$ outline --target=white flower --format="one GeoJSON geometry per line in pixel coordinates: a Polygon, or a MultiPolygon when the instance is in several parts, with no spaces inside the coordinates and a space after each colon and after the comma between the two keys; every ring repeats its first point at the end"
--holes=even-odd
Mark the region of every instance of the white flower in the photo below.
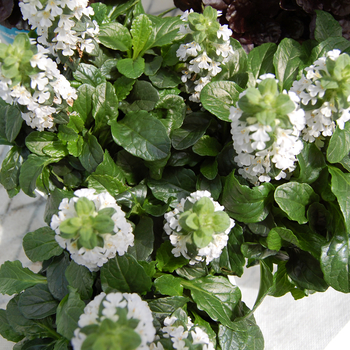
{"type": "Polygon", "coordinates": [[[223,37],[221,38],[225,41],[228,41],[230,38],[232,34],[232,30],[228,28],[228,25],[226,24],[221,26],[217,32],[217,37],[219,38],[223,37]]]}
{"type": "Polygon", "coordinates": [[[80,350],[86,337],[82,330],[83,327],[89,325],[99,325],[104,319],[108,318],[113,322],[117,322],[119,318],[117,314],[118,309],[127,309],[127,317],[128,321],[133,319],[139,321],[134,331],[141,337],[141,344],[134,350],[146,350],[150,349],[149,344],[154,341],[155,333],[155,329],[153,325],[153,320],[152,313],[147,303],[141,299],[138,294],[122,293],[118,292],[108,294],[102,293],[98,295],[85,307],[84,312],[80,317],[78,323],[78,328],[74,331],[74,335],[71,341],[74,350],[80,350]]]}
{"type": "Polygon", "coordinates": [[[216,211],[223,211],[224,207],[212,199],[209,191],[200,191],[200,190],[191,194],[185,199],[181,199],[180,203],[176,206],[174,210],[164,214],[165,221],[164,230],[169,236],[170,241],[173,246],[172,253],[177,257],[181,255],[190,260],[190,264],[194,264],[205,260],[207,265],[214,259],[220,256],[223,248],[227,245],[228,235],[235,224],[234,220],[230,218],[230,226],[223,233],[213,234],[212,240],[206,247],[198,249],[197,256],[192,259],[187,252],[187,244],[192,240],[190,235],[186,235],[181,232],[182,229],[179,220],[180,215],[184,212],[184,205],[187,200],[193,203],[197,202],[201,198],[206,197],[210,199],[213,204],[216,211]]]}
{"type": "Polygon", "coordinates": [[[74,192],[75,197],[71,198],[70,200],[64,199],[61,203],[58,214],[53,216],[51,222],[51,227],[56,233],[56,240],[62,248],[66,248],[70,253],[73,260],[78,264],[86,266],[92,271],[96,271],[106,262],[117,254],[121,256],[125,254],[129,246],[133,246],[134,242],[134,238],[131,225],[126,221],[124,213],[111,195],[107,193],[95,194],[95,190],[91,189],[82,189],[74,192]],[[114,230],[115,234],[101,234],[104,241],[104,247],[97,246],[92,249],[88,249],[84,247],[78,249],[77,242],[73,239],[66,239],[60,236],[59,225],[65,220],[77,216],[74,205],[80,197],[85,197],[94,202],[97,212],[104,208],[112,208],[116,211],[111,218],[115,222],[114,230]]]}

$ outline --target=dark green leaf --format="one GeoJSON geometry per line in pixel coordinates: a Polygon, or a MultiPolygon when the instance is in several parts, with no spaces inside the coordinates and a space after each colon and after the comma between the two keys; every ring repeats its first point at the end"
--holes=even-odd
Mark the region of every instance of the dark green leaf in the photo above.
{"type": "Polygon", "coordinates": [[[218,155],[221,149],[221,146],[217,139],[208,135],[204,135],[193,145],[192,150],[197,154],[201,156],[214,156],[218,155]]]}
{"type": "Polygon", "coordinates": [[[126,76],[122,76],[117,79],[116,80],[114,84],[115,91],[118,99],[120,101],[124,100],[129,94],[133,88],[133,86],[137,80],[128,78],[126,76]]]}
{"type": "Polygon", "coordinates": [[[349,40],[348,40],[343,37],[330,37],[325,40],[321,42],[315,47],[313,48],[308,62],[311,64],[320,57],[321,57],[325,56],[327,52],[332,50],[336,48],[344,52],[350,53],[350,44],[349,40]]]}
{"type": "Polygon", "coordinates": [[[14,145],[9,151],[6,156],[2,163],[0,175],[0,181],[6,190],[13,193],[13,196],[19,192],[18,186],[19,188],[19,180],[20,168],[22,163],[22,159],[20,155],[20,148],[14,145]]]}
{"type": "Polygon", "coordinates": [[[159,99],[159,95],[157,90],[152,86],[152,84],[146,81],[141,81],[137,80],[134,85],[131,93],[129,97],[128,96],[128,101],[130,101],[130,105],[127,107],[127,111],[138,111],[142,110],[149,111],[154,110],[155,106],[159,99]]]}
{"type": "Polygon", "coordinates": [[[159,317],[165,318],[172,314],[174,311],[185,306],[189,300],[189,298],[181,296],[173,296],[171,297],[159,298],[157,299],[148,301],[148,305],[151,309],[152,313],[159,317]]]}
{"type": "Polygon", "coordinates": [[[78,97],[75,101],[73,105],[73,109],[77,112],[84,122],[86,122],[92,109],[92,96],[95,90],[94,86],[93,86],[88,83],[81,85],[78,89],[78,97]]]}
{"type": "Polygon", "coordinates": [[[200,171],[203,176],[209,180],[211,180],[215,179],[218,174],[218,164],[215,158],[214,159],[208,158],[204,160],[205,161],[201,164],[200,171]]]}
{"type": "Polygon", "coordinates": [[[120,145],[126,150],[135,156],[136,156],[148,161],[153,161],[162,159],[168,156],[170,149],[170,141],[164,126],[159,120],[151,116],[145,111],[140,111],[138,112],[130,113],[120,122],[112,122],[111,126],[112,134],[114,141],[120,145]]]}
{"type": "Polygon", "coordinates": [[[47,227],[43,227],[31,232],[26,234],[23,239],[23,247],[26,254],[29,259],[34,262],[47,260],[50,258],[61,254],[63,250],[58,244],[55,238],[55,232],[51,228],[47,227]]]}
{"type": "Polygon", "coordinates": [[[56,321],[57,325],[57,332],[62,335],[68,339],[72,338],[74,334],[74,330],[78,327],[78,321],[80,316],[84,311],[85,304],[80,298],[79,294],[74,288],[68,287],[70,293],[64,297],[61,301],[57,309],[57,317],[56,321]]]}
{"type": "Polygon", "coordinates": [[[73,192],[71,192],[59,189],[60,188],[55,188],[50,194],[48,197],[45,210],[44,219],[47,224],[50,225],[52,217],[54,214],[58,214],[58,209],[59,205],[64,198],[68,198],[69,199],[73,197],[74,196],[73,192]]]}
{"type": "Polygon", "coordinates": [[[338,21],[334,19],[334,18],[331,14],[324,11],[316,10],[316,25],[314,34],[315,38],[318,42],[321,42],[325,40],[330,37],[342,37],[342,28],[338,21]]]}
{"type": "Polygon", "coordinates": [[[146,273],[144,269],[131,254],[126,253],[122,256],[117,255],[114,259],[109,259],[107,263],[102,266],[101,271],[101,277],[102,289],[107,293],[114,291],[133,293],[142,293],[150,290],[152,283],[151,278],[146,273]]]}
{"type": "Polygon", "coordinates": [[[134,19],[131,26],[130,32],[132,36],[133,59],[136,59],[139,55],[143,53],[147,42],[152,32],[152,23],[146,14],[141,14],[134,19]]]}
{"type": "Polygon", "coordinates": [[[1,265],[0,272],[0,293],[5,294],[11,295],[15,293],[20,293],[25,289],[36,285],[37,284],[46,284],[47,282],[46,277],[36,274],[27,268],[23,268],[21,262],[17,260],[14,261],[7,261],[1,265]]]}
{"type": "Polygon", "coordinates": [[[159,69],[154,75],[150,75],[149,78],[153,85],[160,89],[173,88],[177,87],[181,82],[179,75],[172,71],[164,68],[159,69]]]}
{"type": "Polygon", "coordinates": [[[201,113],[193,113],[186,118],[185,118],[184,122],[181,128],[174,130],[171,134],[171,140],[173,147],[177,150],[183,150],[188,148],[192,146],[204,135],[206,131],[209,126],[211,120],[207,114],[201,113]]]}
{"type": "Polygon", "coordinates": [[[191,295],[200,310],[205,311],[210,316],[212,320],[220,322],[227,327],[232,328],[233,324],[234,311],[241,298],[241,293],[238,287],[232,285],[227,278],[220,276],[208,276],[202,278],[191,280],[182,280],[183,287],[191,291],[191,295]]]}
{"type": "Polygon", "coordinates": [[[129,254],[133,255],[137,260],[146,260],[153,251],[154,236],[153,227],[153,220],[148,217],[142,217],[139,222],[135,228],[133,233],[134,235],[134,246],[128,249],[129,254]]]}
{"type": "Polygon", "coordinates": [[[301,59],[302,53],[301,45],[296,41],[289,38],[284,38],[278,46],[277,50],[273,58],[273,63],[275,70],[276,77],[279,81],[278,83],[281,91],[284,89],[289,89],[294,81],[296,80],[299,69],[299,67],[302,63],[301,59]]]}
{"type": "Polygon", "coordinates": [[[41,319],[51,315],[55,314],[58,305],[58,301],[51,295],[46,284],[39,284],[32,287],[26,289],[24,292],[20,294],[18,305],[24,317],[31,319],[41,319]]]}
{"type": "Polygon", "coordinates": [[[166,241],[159,247],[156,253],[157,268],[161,271],[173,272],[177,269],[182,267],[188,263],[188,260],[182,256],[176,257],[174,256],[172,252],[171,252],[174,247],[170,242],[171,241],[166,241]]]}
{"type": "Polygon", "coordinates": [[[330,139],[327,151],[327,160],[331,163],[337,163],[341,161],[345,156],[349,154],[350,148],[350,124],[346,122],[343,131],[338,126],[330,139]]]}
{"type": "Polygon", "coordinates": [[[105,77],[104,77],[99,69],[94,66],[90,64],[80,63],[77,68],[75,72],[73,72],[73,74],[74,78],[84,84],[88,84],[94,87],[95,87],[106,81],[105,77]]]}
{"type": "Polygon", "coordinates": [[[220,119],[228,122],[232,121],[229,119],[230,111],[230,107],[234,105],[237,102],[239,95],[243,90],[235,83],[231,81],[216,81],[207,84],[202,90],[200,96],[201,103],[203,104],[203,107],[216,116],[220,119]]]}
{"type": "Polygon", "coordinates": [[[196,179],[195,174],[192,170],[183,168],[168,168],[163,174],[162,180],[157,180],[149,179],[147,183],[148,186],[151,190],[153,195],[158,199],[166,203],[173,198],[174,198],[169,205],[176,206],[179,201],[183,198],[187,197],[190,193],[195,191],[195,187],[196,179]]]}
{"type": "Polygon", "coordinates": [[[51,293],[55,298],[59,300],[63,299],[68,292],[68,282],[65,276],[65,272],[70,262],[68,254],[65,251],[61,256],[55,257],[52,260],[50,264],[47,268],[47,281],[49,289],[51,293]]]}
{"type": "Polygon", "coordinates": [[[115,80],[119,77],[119,73],[116,67],[117,61],[119,60],[115,59],[107,59],[100,68],[102,73],[106,78],[108,80],[115,80]]]}
{"type": "Polygon", "coordinates": [[[89,269],[84,266],[76,264],[74,261],[71,261],[69,265],[65,271],[65,276],[68,282],[69,286],[75,288],[80,295],[83,300],[87,300],[92,297],[94,279],[92,274],[89,269]],[[79,278],[76,277],[79,276],[79,278]]]}
{"type": "Polygon", "coordinates": [[[4,338],[10,341],[14,342],[18,342],[25,337],[22,335],[16,332],[10,325],[6,315],[6,311],[2,309],[0,309],[0,335],[4,338]]]}
{"type": "Polygon", "coordinates": [[[282,262],[278,264],[278,268],[273,277],[273,284],[269,290],[269,295],[276,297],[280,297],[291,291],[295,288],[295,285],[291,283],[286,271],[286,262],[282,262]]]}
{"type": "Polygon", "coordinates": [[[49,145],[58,140],[56,135],[54,133],[50,132],[42,131],[43,132],[35,131],[31,133],[26,137],[25,142],[27,147],[31,152],[40,156],[45,156],[43,149],[44,147],[49,145]]]}
{"type": "Polygon", "coordinates": [[[252,223],[261,221],[265,219],[269,212],[267,206],[271,199],[270,193],[275,189],[270,183],[265,183],[261,186],[250,188],[248,186],[242,185],[239,182],[232,172],[227,178],[224,186],[222,202],[228,212],[235,219],[247,223],[252,223]]]}
{"type": "Polygon", "coordinates": [[[274,196],[275,200],[281,209],[288,215],[291,220],[296,220],[299,224],[303,224],[308,221],[306,217],[306,206],[313,202],[318,201],[318,196],[313,190],[311,186],[305,183],[290,182],[281,185],[277,187],[274,196]]]}
{"type": "Polygon", "coordinates": [[[81,163],[86,170],[91,173],[95,171],[98,165],[103,161],[103,157],[104,153],[102,148],[98,142],[97,138],[91,134],[87,133],[84,137],[84,142],[82,152],[80,156],[79,155],[79,159],[81,163]]]}
{"type": "Polygon", "coordinates": [[[17,107],[8,105],[4,108],[1,108],[1,113],[3,113],[3,118],[5,118],[5,132],[7,140],[11,143],[15,140],[19,133],[20,132],[23,121],[22,115],[20,110],[17,107]]]}

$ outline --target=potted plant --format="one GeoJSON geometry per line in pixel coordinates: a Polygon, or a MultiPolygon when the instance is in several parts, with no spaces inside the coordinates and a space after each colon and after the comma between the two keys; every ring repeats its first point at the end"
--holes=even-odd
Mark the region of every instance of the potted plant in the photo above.
{"type": "Polygon", "coordinates": [[[120,1],[113,5],[81,1],[62,3],[27,1],[20,3],[22,15],[34,31],[16,36],[13,44],[0,44],[0,140],[12,147],[2,165],[0,181],[12,197],[21,190],[31,197],[37,191],[47,196],[45,219],[47,226],[28,233],[23,240],[24,251],[30,260],[43,262],[38,274],[23,267],[19,261],[7,261],[0,268],[0,293],[14,295],[1,313],[0,335],[16,343],[15,349],[223,349],[264,349],[264,341],[253,314],[266,295],[281,296],[290,292],[296,300],[331,287],[342,292],[348,292],[349,152],[350,42],[343,37],[340,25],[329,13],[317,11],[315,38],[301,44],[285,37],[279,44],[265,43],[246,53],[227,25],[218,23],[221,13],[208,5],[201,13],[187,11],[180,17],[153,16],[145,13],[139,0],[120,1]],[[249,310],[231,276],[242,276],[244,267],[260,264],[260,287],[255,306],[249,310]]]}

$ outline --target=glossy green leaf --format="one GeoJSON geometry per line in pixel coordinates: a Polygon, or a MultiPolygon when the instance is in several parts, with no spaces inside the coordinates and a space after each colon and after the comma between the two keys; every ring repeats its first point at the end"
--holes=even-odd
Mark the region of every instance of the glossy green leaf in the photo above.
{"type": "Polygon", "coordinates": [[[240,184],[233,172],[227,177],[223,192],[222,203],[228,212],[234,219],[247,223],[252,223],[261,221],[265,219],[269,212],[267,206],[271,200],[271,193],[275,188],[269,183],[265,183],[261,186],[250,188],[247,186],[240,184]]]}
{"type": "Polygon", "coordinates": [[[201,156],[217,156],[221,149],[221,145],[216,138],[212,137],[211,138],[209,135],[205,135],[193,145],[192,150],[197,154],[201,156]]]}
{"type": "Polygon", "coordinates": [[[27,289],[22,293],[20,295],[18,305],[23,316],[29,319],[41,319],[51,315],[55,314],[58,305],[58,301],[52,296],[48,289],[47,284],[38,284],[27,289]]]}
{"type": "Polygon", "coordinates": [[[278,264],[277,272],[274,273],[273,278],[273,284],[269,290],[268,294],[275,297],[280,297],[293,290],[294,290],[295,286],[290,280],[287,273],[286,268],[286,262],[282,262],[278,264]]]}
{"type": "Polygon", "coordinates": [[[119,72],[128,78],[132,79],[136,79],[141,76],[144,72],[145,68],[145,62],[144,58],[140,57],[138,57],[134,60],[130,58],[128,58],[120,59],[117,63],[117,68],[119,72]]]}
{"type": "Polygon", "coordinates": [[[160,298],[148,301],[148,305],[150,308],[153,314],[159,317],[163,317],[163,318],[167,317],[171,314],[176,310],[185,306],[189,300],[189,298],[181,296],[174,296],[170,297],[160,298]]]}
{"type": "Polygon", "coordinates": [[[334,18],[331,14],[324,11],[316,10],[316,23],[314,35],[316,40],[319,42],[321,42],[330,37],[342,37],[342,28],[338,21],[334,19],[334,18]]]}
{"type": "Polygon", "coordinates": [[[56,233],[49,227],[43,227],[31,232],[26,234],[23,239],[23,247],[26,254],[29,259],[34,262],[47,260],[50,258],[61,254],[63,250],[58,244],[55,239],[56,233]]]}
{"type": "Polygon", "coordinates": [[[318,201],[318,197],[313,190],[311,186],[305,183],[290,182],[281,185],[277,187],[274,196],[275,200],[281,209],[288,215],[291,220],[296,220],[299,224],[303,224],[308,221],[306,217],[306,207],[313,202],[318,201]]]}
{"type": "Polygon", "coordinates": [[[348,40],[341,36],[342,37],[330,37],[320,43],[312,49],[311,54],[309,57],[309,59],[308,63],[311,64],[316,60],[321,57],[325,56],[327,52],[332,50],[335,48],[339,49],[340,51],[350,53],[350,44],[348,40]]]}
{"type": "Polygon", "coordinates": [[[343,130],[337,127],[332,136],[329,143],[327,150],[327,160],[331,163],[338,163],[348,154],[350,150],[350,124],[346,122],[343,130]]]}
{"type": "Polygon", "coordinates": [[[125,76],[120,76],[122,77],[117,78],[114,84],[115,91],[118,99],[120,101],[124,100],[129,94],[133,88],[133,85],[138,81],[134,79],[128,78],[125,76]]]}
{"type": "Polygon", "coordinates": [[[164,68],[160,68],[154,75],[150,75],[149,78],[153,85],[159,89],[175,88],[176,87],[181,83],[181,80],[179,75],[173,71],[164,68]]]}
{"type": "Polygon", "coordinates": [[[0,112],[5,121],[5,132],[6,138],[8,142],[13,143],[17,137],[21,129],[23,122],[23,120],[21,112],[19,108],[13,105],[7,105],[7,106],[0,108],[0,112]]]}
{"type": "Polygon", "coordinates": [[[79,159],[81,163],[86,170],[91,173],[95,171],[98,165],[103,161],[103,157],[104,153],[103,150],[96,137],[88,133],[87,133],[84,138],[84,142],[81,155],[80,154],[79,159]]]}
{"type": "Polygon", "coordinates": [[[92,297],[93,290],[94,278],[91,272],[85,266],[76,264],[73,260],[65,270],[65,276],[69,286],[75,288],[78,293],[83,300],[87,300],[92,297]],[[76,277],[79,276],[79,278],[76,277]]]}
{"type": "Polygon", "coordinates": [[[6,311],[2,309],[0,309],[0,335],[4,338],[10,341],[14,342],[18,342],[25,337],[22,335],[16,332],[9,323],[8,319],[7,318],[6,311]]]}
{"type": "Polygon", "coordinates": [[[99,26],[99,33],[98,37],[101,42],[104,46],[114,50],[127,51],[131,48],[131,37],[129,32],[127,28],[121,24],[116,22],[112,22],[114,23],[109,23],[103,24],[99,26]]]}
{"type": "Polygon", "coordinates": [[[239,85],[231,81],[216,81],[207,84],[202,90],[200,96],[201,103],[203,104],[203,107],[216,116],[220,119],[228,122],[232,122],[229,118],[230,112],[230,107],[234,105],[237,101],[242,90],[239,85]]]}
{"type": "Polygon", "coordinates": [[[23,268],[22,263],[17,260],[13,261],[7,261],[1,265],[0,272],[0,293],[5,294],[11,295],[15,293],[20,293],[25,289],[33,286],[37,284],[46,284],[47,282],[46,278],[42,275],[36,274],[27,268],[23,268]]]}
{"type": "Polygon", "coordinates": [[[147,274],[144,269],[131,254],[126,253],[122,256],[117,255],[114,259],[109,259],[107,263],[102,266],[101,271],[101,277],[102,289],[107,293],[115,291],[131,293],[141,293],[149,291],[152,285],[151,278],[147,274]]]}
{"type": "Polygon", "coordinates": [[[171,241],[166,241],[158,248],[156,254],[157,268],[161,271],[172,272],[176,270],[177,269],[182,267],[188,263],[188,260],[182,256],[176,257],[174,256],[172,252],[171,252],[174,247],[170,242],[171,241]]]}
{"type": "Polygon", "coordinates": [[[153,161],[162,159],[168,156],[170,149],[170,141],[164,126],[159,120],[151,116],[145,111],[140,111],[138,112],[130,113],[120,122],[112,122],[111,127],[112,135],[115,142],[120,145],[126,150],[135,156],[136,156],[148,161],[153,161]],[[146,124],[148,128],[144,128],[146,124]]]}
{"type": "Polygon", "coordinates": [[[294,81],[296,80],[299,69],[302,62],[301,60],[302,52],[301,46],[298,42],[294,40],[289,38],[284,38],[278,46],[277,50],[273,58],[273,64],[275,68],[275,73],[276,77],[279,81],[278,83],[281,92],[284,89],[289,89],[294,81]]]}
{"type": "Polygon", "coordinates": [[[78,88],[77,93],[78,91],[78,97],[75,101],[73,105],[73,110],[77,112],[82,120],[85,122],[87,121],[92,109],[92,97],[95,90],[94,86],[88,83],[84,84],[83,84],[78,88]]]}
{"type": "Polygon", "coordinates": [[[80,63],[77,68],[73,74],[74,78],[84,84],[88,84],[94,87],[95,87],[106,81],[105,77],[102,74],[98,68],[90,64],[82,63],[80,63]]]}
{"type": "Polygon", "coordinates": [[[232,328],[233,324],[234,311],[241,298],[241,293],[238,287],[232,285],[227,278],[220,276],[209,276],[192,280],[183,280],[181,284],[185,288],[191,290],[191,295],[200,310],[205,311],[210,316],[212,320],[220,322],[227,327],[232,328]]]}
{"type": "Polygon", "coordinates": [[[26,137],[25,142],[27,147],[31,152],[40,156],[45,156],[44,151],[43,153],[43,148],[53,143],[53,142],[58,140],[56,135],[54,133],[45,131],[39,132],[40,131],[35,131],[31,133],[26,137]]]}
{"type": "Polygon", "coordinates": [[[57,309],[56,324],[57,322],[57,332],[63,336],[68,339],[72,338],[74,334],[74,330],[78,328],[78,322],[80,315],[84,312],[85,304],[81,299],[77,291],[73,288],[69,287],[69,293],[61,301],[57,309]]]}
{"type": "Polygon", "coordinates": [[[7,153],[5,158],[2,162],[2,165],[0,175],[0,182],[8,192],[11,197],[15,195],[19,192],[19,177],[22,160],[20,153],[20,148],[14,145],[7,153]]]}
{"type": "Polygon", "coordinates": [[[132,36],[133,59],[136,59],[144,50],[147,42],[152,32],[152,23],[146,14],[141,14],[135,18],[132,22],[130,32],[132,36]]]}
{"type": "Polygon", "coordinates": [[[169,274],[165,274],[157,278],[154,282],[156,288],[161,294],[171,296],[182,296],[183,294],[183,288],[181,284],[181,279],[169,274]]]}
{"type": "Polygon", "coordinates": [[[68,282],[65,276],[65,272],[70,263],[69,254],[65,252],[59,256],[53,258],[50,264],[47,268],[47,274],[46,272],[48,286],[51,293],[55,298],[59,300],[63,299],[68,292],[68,282]]]}
{"type": "Polygon", "coordinates": [[[274,71],[273,60],[273,56],[277,49],[277,45],[273,43],[264,43],[254,48],[249,52],[248,57],[248,65],[249,87],[256,87],[256,81],[262,74],[269,73],[273,73],[274,71]]]}
{"type": "Polygon", "coordinates": [[[146,81],[137,80],[134,85],[131,93],[128,98],[128,100],[130,103],[127,108],[126,112],[133,111],[138,111],[142,110],[149,111],[153,110],[156,104],[159,100],[159,96],[158,92],[152,85],[152,84],[146,81]]]}

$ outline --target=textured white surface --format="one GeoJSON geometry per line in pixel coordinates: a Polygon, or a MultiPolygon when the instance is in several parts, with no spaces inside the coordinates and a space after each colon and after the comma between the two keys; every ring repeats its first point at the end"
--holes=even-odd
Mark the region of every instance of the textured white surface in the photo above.
{"type": "MultiPolygon", "coordinates": [[[[323,293],[317,293],[301,300],[296,301],[289,295],[278,298],[267,297],[255,312],[256,320],[264,335],[266,350],[346,350],[350,349],[350,326],[348,322],[350,318],[350,296],[330,289],[323,293]]],[[[43,218],[45,203],[43,198],[30,198],[22,193],[10,200],[5,190],[0,186],[0,264],[7,260],[21,260],[23,265],[37,271],[41,266],[31,263],[24,254],[21,243],[23,236],[27,233],[45,225],[43,218]]],[[[259,268],[254,267],[246,270],[242,278],[234,278],[242,291],[242,298],[250,308],[253,305],[258,292],[259,278],[259,268]]],[[[158,14],[174,6],[172,0],[142,0],[147,13],[158,14]]],[[[12,350],[14,343],[8,342],[0,337],[0,350],[12,350]]],[[[0,295],[0,308],[5,308],[10,297],[0,295]]],[[[4,157],[8,148],[0,145],[0,163],[4,157]]]]}

